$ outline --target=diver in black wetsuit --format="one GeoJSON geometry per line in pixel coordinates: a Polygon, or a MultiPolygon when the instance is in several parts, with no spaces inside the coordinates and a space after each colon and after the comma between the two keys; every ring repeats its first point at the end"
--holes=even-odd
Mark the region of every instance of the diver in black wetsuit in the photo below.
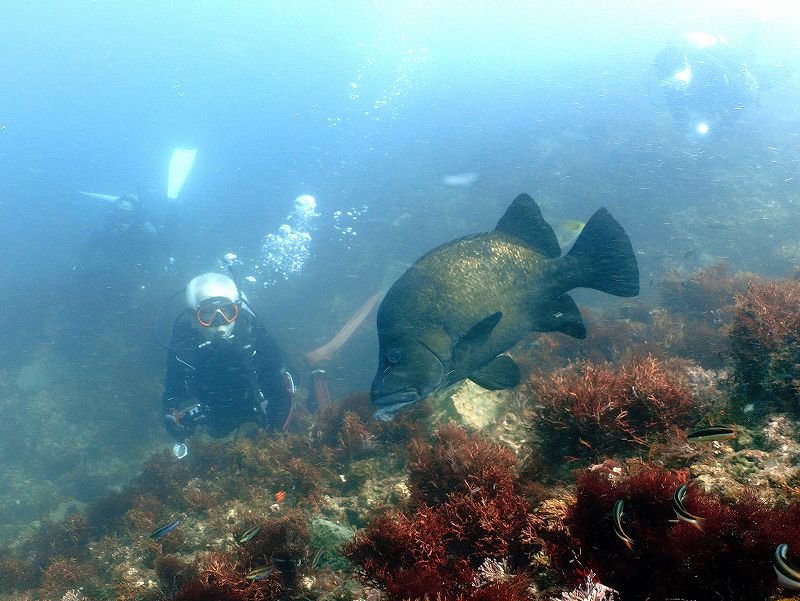
{"type": "Polygon", "coordinates": [[[738,119],[744,110],[758,102],[759,85],[744,60],[744,54],[733,49],[724,37],[705,33],[689,33],[670,43],[655,56],[653,68],[663,95],[675,122],[689,133],[703,136],[716,127],[730,125],[738,119]]]}
{"type": "Polygon", "coordinates": [[[174,451],[179,458],[186,454],[184,439],[202,424],[213,437],[226,436],[245,422],[254,422],[272,430],[287,430],[294,404],[294,383],[283,365],[280,351],[274,340],[241,295],[233,279],[218,273],[206,273],[193,279],[186,288],[187,307],[175,321],[169,347],[163,405],[165,427],[177,442],[174,451]]]}
{"type": "Polygon", "coordinates": [[[136,195],[126,194],[116,199],[112,210],[107,217],[102,228],[91,236],[82,254],[78,268],[89,273],[104,273],[108,284],[118,279],[125,281],[131,280],[141,285],[140,278],[150,272],[162,269],[169,255],[167,239],[155,224],[154,220],[144,208],[136,195]]]}

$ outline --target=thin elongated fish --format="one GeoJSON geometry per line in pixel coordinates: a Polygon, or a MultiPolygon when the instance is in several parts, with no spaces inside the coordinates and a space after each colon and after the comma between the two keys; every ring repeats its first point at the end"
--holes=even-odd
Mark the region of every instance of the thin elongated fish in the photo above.
{"type": "Polygon", "coordinates": [[[688,491],[688,486],[681,484],[676,490],[672,498],[672,506],[678,518],[702,530],[704,519],[701,517],[691,514],[683,505],[683,501],[688,491]]]}
{"type": "Polygon", "coordinates": [[[171,522],[163,525],[157,528],[153,532],[152,531],[148,537],[154,540],[158,540],[170,533],[178,527],[178,526],[185,520],[181,517],[171,522]]]}
{"type": "Polygon", "coordinates": [[[322,557],[325,551],[325,549],[324,548],[320,548],[315,554],[311,563],[311,564],[310,568],[315,569],[317,568],[322,557]]]}
{"type": "Polygon", "coordinates": [[[724,426],[708,426],[710,427],[701,428],[692,432],[687,435],[687,440],[691,442],[700,442],[726,440],[731,439],[735,439],[737,435],[735,428],[724,426]]]}
{"type": "Polygon", "coordinates": [[[263,566],[254,569],[249,572],[245,577],[247,580],[256,581],[266,578],[271,575],[274,570],[273,566],[263,566]]]}
{"type": "Polygon", "coordinates": [[[622,499],[618,499],[615,504],[612,513],[612,519],[614,531],[617,537],[632,551],[634,550],[634,540],[624,532],[621,522],[624,508],[624,503],[622,499]]]}
{"type": "Polygon", "coordinates": [[[800,590],[800,568],[791,563],[788,558],[788,544],[780,544],[776,549],[773,558],[773,568],[782,587],[792,590],[800,590]]]}
{"type": "Polygon", "coordinates": [[[238,538],[238,543],[243,544],[249,541],[256,536],[256,534],[261,530],[261,525],[256,525],[249,528],[238,538]]]}

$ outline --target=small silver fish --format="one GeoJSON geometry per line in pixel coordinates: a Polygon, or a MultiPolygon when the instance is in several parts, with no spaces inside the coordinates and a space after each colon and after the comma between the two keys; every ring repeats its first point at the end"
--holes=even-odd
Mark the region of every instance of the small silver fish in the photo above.
{"type": "Polygon", "coordinates": [[[612,513],[612,518],[614,530],[617,537],[632,551],[634,550],[634,540],[624,532],[621,521],[624,507],[624,503],[622,499],[618,499],[615,504],[612,513]]]}
{"type": "Polygon", "coordinates": [[[159,540],[177,528],[184,520],[181,516],[172,522],[163,525],[155,529],[149,536],[152,540],[159,540]]]}
{"type": "Polygon", "coordinates": [[[260,524],[251,527],[244,531],[241,536],[237,539],[240,544],[243,544],[249,541],[256,536],[260,530],[261,526],[260,524]]]}
{"type": "Polygon", "coordinates": [[[315,554],[311,563],[311,569],[316,569],[318,566],[323,555],[325,551],[325,549],[324,548],[320,548],[315,554]]]}
{"type": "Polygon", "coordinates": [[[672,498],[672,503],[673,509],[679,519],[691,524],[701,530],[703,529],[704,518],[692,514],[685,508],[682,502],[688,491],[688,486],[681,484],[676,490],[672,498]]]}
{"type": "Polygon", "coordinates": [[[273,566],[263,566],[254,569],[249,572],[245,577],[246,580],[255,581],[261,580],[271,575],[274,570],[273,566]]]}

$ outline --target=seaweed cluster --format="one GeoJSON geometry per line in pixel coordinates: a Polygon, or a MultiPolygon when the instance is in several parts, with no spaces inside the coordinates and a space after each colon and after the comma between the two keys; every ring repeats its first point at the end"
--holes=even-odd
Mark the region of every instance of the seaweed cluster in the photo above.
{"type": "Polygon", "coordinates": [[[745,291],[750,282],[759,279],[752,273],[732,273],[727,263],[721,261],[687,274],[671,271],[658,281],[658,288],[661,298],[660,306],[651,311],[651,322],[648,332],[649,339],[655,340],[667,355],[688,358],[698,362],[707,368],[719,369],[725,366],[729,357],[728,338],[732,322],[736,295],[745,291]]]}
{"type": "Polygon", "coordinates": [[[40,598],[57,599],[75,589],[89,599],[265,599],[345,589],[357,596],[361,588],[354,579],[343,574],[350,566],[338,551],[338,545],[352,537],[355,526],[362,524],[383,508],[397,502],[399,491],[386,486],[402,466],[404,447],[420,422],[403,419],[384,425],[372,419],[368,395],[360,393],[347,398],[315,420],[306,415],[297,433],[274,435],[256,429],[242,432],[235,440],[211,440],[201,435],[189,439],[190,455],[179,462],[167,450],[152,455],[129,484],[89,504],[84,510],[59,521],[44,520],[33,534],[0,556],[0,596],[34,590],[40,598]],[[147,535],[179,517],[182,522],[163,537],[147,535]],[[401,450],[398,457],[386,452],[387,445],[401,450]]]}
{"type": "Polygon", "coordinates": [[[411,443],[408,467],[411,492],[410,507],[405,511],[389,511],[376,518],[343,550],[349,559],[363,568],[366,578],[385,591],[389,599],[527,599],[530,559],[538,550],[528,501],[517,490],[516,458],[513,452],[501,445],[484,440],[453,425],[444,425],[435,432],[432,445],[419,439],[411,443]]]}
{"type": "Polygon", "coordinates": [[[649,356],[643,359],[633,359],[619,366],[581,362],[548,374],[534,374],[525,382],[523,391],[530,396],[535,408],[531,410],[531,419],[541,440],[540,448],[546,456],[560,463],[565,459],[596,460],[608,455],[644,448],[652,437],[689,424],[695,415],[695,400],[683,374],[687,364],[679,361],[661,361],[649,356]]]}
{"type": "Polygon", "coordinates": [[[156,560],[156,572],[163,590],[176,589],[169,599],[176,601],[185,601],[199,599],[216,599],[224,601],[267,601],[295,588],[301,571],[309,554],[310,544],[310,529],[302,513],[290,510],[284,515],[274,519],[263,519],[256,523],[259,532],[231,553],[217,551],[196,557],[194,565],[184,564],[176,555],[159,556],[156,560]]]}
{"type": "Polygon", "coordinates": [[[714,599],[744,601],[762,601],[778,591],[778,585],[772,565],[773,552],[780,543],[800,540],[800,501],[789,505],[772,505],[751,494],[733,501],[723,500],[690,484],[684,505],[691,513],[702,518],[702,528],[677,518],[671,499],[676,489],[687,481],[687,473],[668,471],[656,466],[639,464],[626,476],[602,470],[581,472],[578,478],[576,499],[567,512],[565,521],[570,537],[552,541],[549,551],[554,563],[578,580],[589,570],[594,571],[603,583],[618,591],[621,599],[714,599]],[[629,548],[615,532],[611,510],[619,499],[625,503],[621,526],[633,542],[629,548]]]}
{"type": "Polygon", "coordinates": [[[267,601],[278,598],[281,591],[279,578],[276,574],[257,580],[247,580],[247,573],[236,560],[223,553],[213,552],[201,558],[198,563],[202,565],[200,572],[193,580],[183,583],[175,594],[169,597],[170,601],[267,601]]]}
{"type": "Polygon", "coordinates": [[[733,362],[734,395],[741,404],[757,403],[772,409],[789,412],[796,416],[800,415],[800,282],[793,279],[785,279],[750,284],[746,292],[736,297],[735,315],[730,337],[730,343],[733,362]]]}

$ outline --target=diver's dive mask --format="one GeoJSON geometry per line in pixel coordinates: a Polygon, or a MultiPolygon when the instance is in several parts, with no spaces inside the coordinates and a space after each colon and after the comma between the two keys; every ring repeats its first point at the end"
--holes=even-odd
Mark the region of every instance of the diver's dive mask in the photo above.
{"type": "Polygon", "coordinates": [[[234,323],[238,316],[239,312],[239,307],[237,303],[226,297],[219,296],[209,298],[202,301],[197,308],[195,313],[197,322],[202,326],[207,328],[212,327],[228,326],[234,323]]]}

